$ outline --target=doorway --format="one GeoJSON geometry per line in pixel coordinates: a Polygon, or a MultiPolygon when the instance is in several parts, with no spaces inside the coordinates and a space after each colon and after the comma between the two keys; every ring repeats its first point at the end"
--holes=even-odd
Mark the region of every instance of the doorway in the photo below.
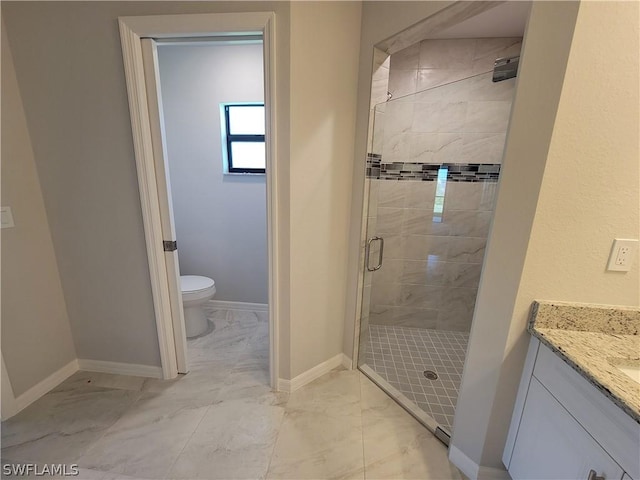
{"type": "Polygon", "coordinates": [[[183,15],[138,17],[124,17],[119,19],[130,109],[147,249],[163,373],[165,379],[174,378],[180,373],[188,372],[185,325],[180,285],[175,228],[168,177],[166,134],[161,112],[158,63],[158,43],[168,40],[206,42],[216,38],[230,42],[246,40],[246,36],[261,36],[264,74],[264,131],[268,285],[269,375],[272,388],[276,388],[278,375],[278,307],[277,303],[278,279],[277,271],[278,239],[275,141],[276,135],[275,88],[275,44],[273,34],[274,13],[261,13],[183,15]]]}

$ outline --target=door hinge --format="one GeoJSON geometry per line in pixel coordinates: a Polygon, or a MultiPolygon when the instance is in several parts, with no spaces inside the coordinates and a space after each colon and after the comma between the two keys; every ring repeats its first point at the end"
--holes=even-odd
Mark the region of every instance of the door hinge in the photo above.
{"type": "Polygon", "coordinates": [[[163,248],[165,252],[169,252],[176,251],[177,249],[177,241],[171,241],[163,240],[163,248]]]}

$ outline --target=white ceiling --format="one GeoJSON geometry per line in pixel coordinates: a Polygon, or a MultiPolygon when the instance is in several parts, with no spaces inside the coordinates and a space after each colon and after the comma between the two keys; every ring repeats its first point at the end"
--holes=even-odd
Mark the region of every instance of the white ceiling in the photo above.
{"type": "Polygon", "coordinates": [[[487,11],[477,15],[450,28],[428,37],[441,39],[454,38],[510,37],[522,37],[523,35],[531,4],[530,1],[511,0],[503,3],[487,11]]]}

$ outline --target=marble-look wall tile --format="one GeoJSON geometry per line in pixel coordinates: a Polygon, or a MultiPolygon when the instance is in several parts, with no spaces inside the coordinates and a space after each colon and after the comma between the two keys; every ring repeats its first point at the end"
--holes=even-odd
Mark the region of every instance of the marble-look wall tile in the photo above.
{"type": "Polygon", "coordinates": [[[420,48],[420,44],[417,43],[390,56],[390,69],[397,70],[415,70],[419,68],[420,48]]]}
{"type": "MultiPolygon", "coordinates": [[[[404,171],[404,177],[430,181],[404,181],[380,180],[375,223],[370,220],[369,237],[373,232],[385,238],[384,268],[370,275],[372,286],[370,321],[383,324],[401,324],[418,327],[437,323],[438,328],[460,330],[469,328],[495,201],[498,170],[490,170],[501,163],[515,84],[515,79],[492,83],[490,71],[496,58],[518,54],[522,45],[520,38],[489,38],[481,39],[427,40],[392,55],[389,62],[389,79],[398,86],[394,99],[378,107],[378,126],[385,124],[377,133],[383,160],[374,165],[383,178],[394,178],[404,171]],[[437,182],[428,164],[491,164],[477,174],[478,182],[447,181],[444,199],[444,211],[434,213],[437,182]],[[405,95],[413,86],[415,94],[397,99],[398,93],[405,95]],[[415,174],[420,165],[427,165],[425,173],[415,174]]],[[[456,180],[469,173],[456,171],[449,180],[456,180]]]]}
{"type": "Polygon", "coordinates": [[[376,283],[405,283],[401,281],[403,274],[404,261],[399,259],[384,259],[381,268],[374,273],[376,283]]]}
{"type": "Polygon", "coordinates": [[[474,73],[480,73],[492,71],[495,60],[499,58],[509,57],[519,55],[522,47],[522,39],[518,37],[512,38],[505,37],[503,38],[484,38],[476,39],[475,50],[473,58],[473,69],[474,73]]]}
{"type": "Polygon", "coordinates": [[[405,209],[396,207],[381,207],[378,208],[376,224],[376,232],[379,234],[392,233],[390,234],[400,232],[403,222],[403,218],[405,209]]]}
{"type": "Polygon", "coordinates": [[[409,144],[409,153],[406,161],[425,163],[436,163],[435,156],[439,149],[438,142],[438,134],[434,133],[417,133],[413,132],[407,135],[407,140],[409,144]]]}
{"type": "Polygon", "coordinates": [[[503,154],[506,137],[506,133],[476,133],[468,134],[466,133],[461,135],[461,145],[459,153],[459,158],[464,158],[466,163],[489,163],[498,164],[502,163],[503,154]]]}
{"type": "Polygon", "coordinates": [[[379,181],[378,203],[378,207],[398,207],[402,208],[405,206],[405,202],[407,195],[407,191],[409,187],[407,182],[379,181]]]}
{"type": "Polygon", "coordinates": [[[394,133],[388,135],[385,140],[382,149],[382,156],[390,162],[407,161],[412,155],[411,144],[409,139],[412,134],[406,133],[394,133]]]}
{"type": "Polygon", "coordinates": [[[421,285],[404,284],[399,287],[399,296],[397,306],[412,307],[427,309],[436,309],[440,307],[441,303],[441,296],[444,292],[443,286],[421,285]]]}
{"type": "Polygon", "coordinates": [[[412,307],[404,307],[380,305],[376,305],[371,314],[370,319],[370,323],[374,325],[386,325],[401,326],[415,328],[437,328],[439,310],[433,309],[418,308],[412,307]]]}
{"type": "Polygon", "coordinates": [[[451,101],[449,102],[439,101],[433,102],[424,102],[415,104],[413,121],[410,131],[414,132],[431,133],[436,132],[447,133],[464,131],[466,122],[468,118],[467,110],[468,106],[467,102],[461,101],[451,101]]]}
{"type": "Polygon", "coordinates": [[[405,209],[402,227],[402,231],[406,234],[425,235],[431,234],[434,235],[446,235],[449,233],[438,227],[444,225],[441,223],[433,222],[434,214],[432,209],[428,210],[418,209],[405,209]]]}
{"type": "Polygon", "coordinates": [[[411,102],[403,102],[394,101],[386,103],[384,111],[384,135],[385,141],[390,135],[398,133],[410,132],[412,126],[414,111],[414,104],[411,102]]]}
{"type": "Polygon", "coordinates": [[[472,69],[468,68],[448,69],[422,68],[418,70],[416,91],[418,92],[454,82],[470,77],[472,74],[472,69]]]}
{"type": "Polygon", "coordinates": [[[474,292],[468,291],[467,294],[474,295],[479,284],[482,266],[481,264],[451,263],[446,263],[447,266],[445,276],[444,274],[446,286],[471,288],[474,292]]]}
{"type": "Polygon", "coordinates": [[[459,69],[467,67],[472,63],[476,47],[476,39],[444,39],[440,40],[431,40],[420,42],[419,64],[419,68],[459,69]]]}
{"type": "Polygon", "coordinates": [[[416,92],[417,78],[417,69],[409,70],[399,70],[395,69],[390,71],[388,85],[388,89],[392,96],[391,98],[397,98],[412,94],[416,92]]]}
{"type": "Polygon", "coordinates": [[[407,235],[404,246],[404,259],[411,260],[427,260],[432,261],[445,260],[449,255],[449,248],[450,238],[445,236],[419,235],[407,235]]]}
{"type": "Polygon", "coordinates": [[[448,182],[446,186],[445,207],[446,209],[457,210],[479,210],[483,190],[484,186],[487,182],[470,183],[466,182],[448,182]]]}
{"type": "Polygon", "coordinates": [[[460,93],[461,97],[465,100],[486,101],[512,101],[515,90],[515,85],[516,79],[514,78],[497,82],[492,82],[492,73],[487,73],[474,76],[467,79],[463,82],[464,86],[460,93]]]}
{"type": "Polygon", "coordinates": [[[402,270],[400,278],[400,283],[407,284],[441,286],[445,284],[446,262],[434,261],[419,261],[405,260],[402,265],[402,270]]]}
{"type": "Polygon", "coordinates": [[[469,133],[502,133],[506,132],[511,110],[511,101],[470,101],[466,110],[466,118],[461,127],[461,131],[469,133]]]}
{"type": "MultiPolygon", "coordinates": [[[[386,234],[384,237],[384,252],[383,250],[384,257],[383,261],[397,259],[404,259],[406,255],[405,254],[406,237],[400,234],[386,234]]],[[[371,258],[371,262],[374,262],[378,251],[372,249],[371,258]]],[[[375,242],[376,244],[374,248],[378,248],[378,242],[375,242]]]]}
{"type": "Polygon", "coordinates": [[[501,56],[508,56],[519,53],[522,39],[514,38],[426,40],[390,56],[389,84],[395,99],[379,106],[386,111],[383,139],[380,143],[380,131],[374,133],[375,152],[383,151],[386,162],[398,161],[432,163],[500,163],[504,144],[503,138],[496,136],[472,136],[464,138],[467,134],[484,133],[505,134],[515,87],[515,79],[495,83],[491,81],[493,61],[501,56]],[[416,133],[455,133],[463,134],[456,139],[450,138],[438,146],[434,139],[396,135],[416,133]],[[488,73],[478,74],[480,70],[488,73]]]}
{"type": "Polygon", "coordinates": [[[462,159],[461,151],[463,144],[463,136],[459,133],[439,133],[437,137],[437,149],[433,158],[435,164],[452,163],[457,163],[456,158],[462,163],[459,159],[462,159]]]}
{"type": "Polygon", "coordinates": [[[432,210],[433,208],[435,198],[436,182],[408,182],[406,185],[406,201],[405,206],[408,208],[414,208],[432,210]]]}
{"type": "Polygon", "coordinates": [[[482,187],[482,193],[479,206],[479,210],[488,211],[492,211],[494,210],[497,193],[498,186],[497,182],[483,182],[482,187]]]}
{"type": "MultiPolygon", "coordinates": [[[[397,306],[400,302],[400,284],[396,283],[383,283],[375,280],[372,286],[371,301],[372,307],[380,305],[386,305],[397,306]]],[[[370,311],[375,311],[373,307],[370,311]]]]}
{"type": "Polygon", "coordinates": [[[482,263],[486,245],[486,238],[450,237],[449,247],[446,257],[448,261],[460,263],[482,263]]]}
{"type": "Polygon", "coordinates": [[[438,311],[438,318],[436,324],[436,329],[440,330],[470,332],[473,316],[473,309],[461,308],[457,308],[455,309],[442,309],[438,311]]]}
{"type": "MultiPolygon", "coordinates": [[[[433,207],[436,191],[436,182],[411,182],[376,180],[379,184],[379,196],[395,207],[380,207],[375,234],[385,238],[383,268],[371,274],[372,288],[371,303],[369,315],[372,323],[386,325],[401,325],[419,328],[444,328],[447,322],[451,322],[451,330],[468,330],[470,323],[481,272],[484,250],[491,220],[496,189],[494,184],[483,182],[446,182],[444,210],[441,214],[434,214],[433,207]]],[[[375,249],[371,256],[377,260],[375,249]]]]}

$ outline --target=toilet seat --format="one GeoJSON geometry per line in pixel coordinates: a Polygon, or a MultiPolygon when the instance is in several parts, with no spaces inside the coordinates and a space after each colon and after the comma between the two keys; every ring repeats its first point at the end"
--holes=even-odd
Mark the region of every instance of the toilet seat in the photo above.
{"type": "Polygon", "coordinates": [[[185,275],[180,277],[181,289],[183,301],[190,301],[204,299],[213,296],[216,290],[214,280],[203,276],[185,275]]]}

